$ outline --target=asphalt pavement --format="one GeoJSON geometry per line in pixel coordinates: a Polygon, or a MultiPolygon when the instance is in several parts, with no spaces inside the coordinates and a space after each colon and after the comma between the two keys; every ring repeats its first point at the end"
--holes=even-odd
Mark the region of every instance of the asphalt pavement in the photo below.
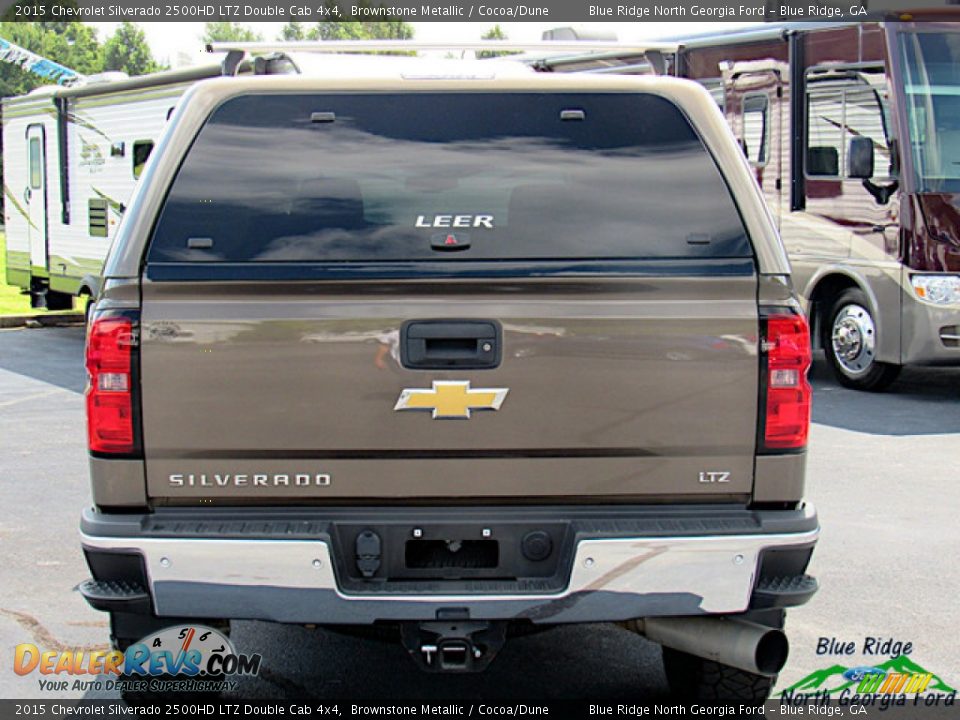
{"type": "MultiPolygon", "coordinates": [[[[885,394],[858,393],[841,387],[831,378],[822,360],[813,366],[814,418],[808,461],[808,498],[818,506],[823,531],[811,569],[823,586],[812,602],[788,615],[791,655],[779,686],[787,687],[812,672],[835,664],[876,664],[887,658],[860,653],[868,636],[913,643],[911,659],[956,687],[960,684],[960,665],[954,630],[960,623],[956,597],[960,584],[960,537],[955,524],[960,500],[960,369],[908,369],[885,394]],[[816,654],[821,637],[857,643],[856,656],[840,658],[816,654]]],[[[75,587],[88,576],[78,543],[77,516],[89,502],[83,417],[83,328],[0,329],[0,622],[0,698],[78,697],[76,692],[41,692],[37,673],[21,677],[9,670],[16,644],[29,642],[52,650],[106,648],[108,630],[105,616],[88,608],[75,587]]],[[[233,698],[401,698],[658,700],[667,693],[658,647],[620,628],[600,625],[559,628],[510,641],[485,674],[462,676],[421,674],[400,646],[311,629],[240,621],[231,635],[239,651],[262,654],[264,670],[258,678],[242,681],[233,698]]],[[[87,697],[110,697],[110,693],[88,693],[87,697]]]]}

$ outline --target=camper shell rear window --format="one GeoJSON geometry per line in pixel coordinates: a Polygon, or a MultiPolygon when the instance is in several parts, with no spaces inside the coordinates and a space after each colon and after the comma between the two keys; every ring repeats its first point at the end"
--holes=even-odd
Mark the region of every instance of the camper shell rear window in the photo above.
{"type": "Polygon", "coordinates": [[[662,96],[638,93],[475,93],[337,94],[267,94],[243,96],[226,101],[208,119],[185,158],[170,189],[154,231],[147,263],[251,263],[459,261],[640,258],[752,258],[752,250],[735,203],[714,161],[682,112],[662,96]]]}

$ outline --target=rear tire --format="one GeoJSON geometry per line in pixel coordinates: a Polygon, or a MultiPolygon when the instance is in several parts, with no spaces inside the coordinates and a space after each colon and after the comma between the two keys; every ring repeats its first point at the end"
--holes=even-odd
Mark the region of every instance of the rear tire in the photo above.
{"type": "Polygon", "coordinates": [[[684,701],[723,701],[732,700],[761,703],[769,697],[778,676],[762,676],[669,648],[663,647],[664,670],[672,693],[677,699],[684,701]]]}
{"type": "Polygon", "coordinates": [[[840,384],[849,388],[866,391],[881,391],[896,379],[901,369],[900,365],[881,362],[874,359],[877,342],[876,325],[866,294],[858,288],[849,288],[841,293],[829,307],[822,324],[822,343],[828,363],[840,384]]]}

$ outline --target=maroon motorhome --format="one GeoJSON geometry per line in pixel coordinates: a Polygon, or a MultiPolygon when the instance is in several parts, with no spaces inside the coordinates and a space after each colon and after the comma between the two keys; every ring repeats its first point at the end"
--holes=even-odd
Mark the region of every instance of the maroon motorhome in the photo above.
{"type": "Polygon", "coordinates": [[[680,45],[675,57],[562,59],[549,69],[594,72],[643,72],[653,68],[699,81],[713,94],[743,148],[775,218],[794,267],[794,280],[808,307],[817,341],[843,385],[875,391],[892,382],[902,365],[959,365],[960,357],[960,10],[894,15],[886,22],[769,24],[762,27],[674,39],[680,45]]]}

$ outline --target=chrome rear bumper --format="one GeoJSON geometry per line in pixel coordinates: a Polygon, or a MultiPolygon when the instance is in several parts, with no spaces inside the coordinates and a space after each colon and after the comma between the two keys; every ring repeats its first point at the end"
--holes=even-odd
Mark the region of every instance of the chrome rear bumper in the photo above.
{"type": "Polygon", "coordinates": [[[758,578],[761,556],[767,550],[812,547],[818,536],[813,507],[808,505],[797,513],[814,520],[814,529],[798,532],[719,535],[595,538],[577,541],[565,587],[558,591],[538,593],[535,587],[525,587],[521,593],[505,582],[499,590],[479,583],[448,594],[424,591],[393,592],[386,590],[360,593],[345,592],[338,581],[335,559],[328,541],[319,539],[223,539],[204,537],[123,537],[80,534],[86,552],[141,555],[154,613],[161,616],[257,619],[294,623],[338,623],[365,624],[380,620],[434,620],[446,609],[481,619],[526,619],[542,623],[615,621],[641,617],[736,613],[748,610],[758,578]]]}

